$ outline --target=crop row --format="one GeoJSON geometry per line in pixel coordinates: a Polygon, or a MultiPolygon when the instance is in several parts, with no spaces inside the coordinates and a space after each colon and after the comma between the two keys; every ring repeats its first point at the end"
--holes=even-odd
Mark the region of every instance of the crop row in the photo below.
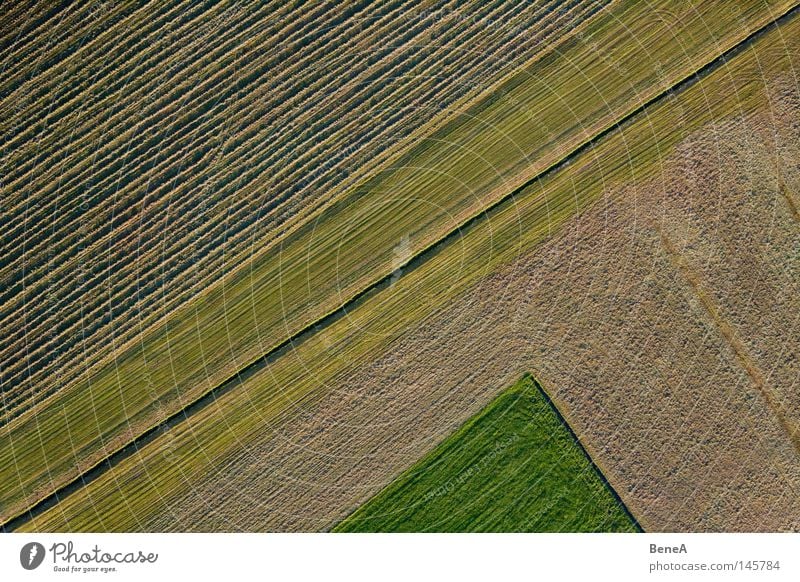
{"type": "MultiPolygon", "coordinates": [[[[428,409],[419,403],[406,418],[380,425],[360,416],[356,406],[337,422],[309,421],[309,431],[297,440],[289,440],[283,431],[285,419],[302,417],[323,394],[336,394],[356,368],[368,366],[403,336],[433,314],[469,294],[488,274],[512,268],[521,248],[530,253],[564,223],[612,189],[656,177],[665,158],[688,134],[698,132],[710,124],[769,109],[765,82],[791,72],[798,45],[800,21],[796,18],[764,35],[750,47],[675,95],[675,99],[664,98],[620,129],[609,134],[560,169],[528,187],[510,204],[498,207],[426,261],[384,289],[365,298],[347,314],[295,344],[242,379],[241,383],[163,434],[29,524],[31,529],[82,529],[125,530],[169,527],[176,515],[207,513],[206,525],[215,520],[200,492],[221,489],[228,493],[225,503],[235,504],[237,495],[260,504],[251,516],[262,527],[278,527],[301,519],[291,510],[302,511],[325,484],[343,499],[364,496],[334,478],[339,477],[355,488],[350,476],[367,474],[370,455],[393,450],[392,439],[400,425],[412,431],[428,409]],[[366,445],[354,448],[364,456],[338,457],[316,442],[325,432],[339,430],[366,445]],[[232,468],[265,463],[280,453],[280,475],[262,482],[232,468]],[[292,468],[331,467],[327,474],[296,471],[292,468]],[[380,430],[388,441],[377,444],[370,436],[380,430]],[[270,505],[275,498],[286,501],[286,505],[270,505]]],[[[448,416],[443,411],[435,420],[441,425],[448,416]]],[[[626,392],[616,396],[626,404],[626,392]]],[[[375,493],[381,484],[369,483],[375,493]]],[[[345,403],[349,393],[340,394],[345,403]]]]}
{"type": "Polygon", "coordinates": [[[687,24],[674,36],[672,22],[654,15],[650,6],[622,3],[589,24],[495,90],[493,94],[406,151],[392,167],[342,195],[281,240],[280,251],[254,255],[248,265],[194,299],[191,310],[179,311],[129,349],[115,353],[115,360],[58,393],[34,414],[17,418],[0,438],[3,475],[2,503],[7,516],[53,490],[182,407],[219,384],[305,326],[333,310],[374,281],[398,268],[395,250],[401,240],[411,255],[428,245],[550,165],[600,131],[613,127],[622,116],[692,72],[786,9],[788,2],[766,7],[760,1],[745,5],[735,14],[723,3],[704,3],[700,8],[666,1],[662,5],[687,24]],[[63,450],[64,431],[71,433],[73,450],[63,450]]]}
{"type": "Polygon", "coordinates": [[[110,353],[107,346],[123,346],[240,264],[287,229],[401,148],[404,139],[433,119],[440,109],[471,95],[562,26],[579,22],[597,9],[595,4],[553,11],[551,6],[521,10],[499,3],[481,8],[468,20],[456,19],[457,12],[444,10],[444,17],[408,18],[410,6],[395,2],[367,12],[355,4],[337,11],[310,8],[308,14],[276,14],[270,5],[252,13],[163,7],[156,15],[129,10],[123,4],[99,15],[101,33],[87,32],[85,44],[75,50],[68,35],[47,49],[22,43],[17,49],[25,66],[38,50],[51,65],[26,79],[18,73],[5,81],[3,107],[13,111],[3,127],[4,209],[8,223],[3,260],[0,320],[10,332],[0,344],[5,423],[84,374],[110,353]],[[287,26],[265,25],[269,17],[286,20],[287,26]],[[482,20],[505,23],[486,30],[482,20]],[[427,41],[433,33],[440,43],[427,41]]]}

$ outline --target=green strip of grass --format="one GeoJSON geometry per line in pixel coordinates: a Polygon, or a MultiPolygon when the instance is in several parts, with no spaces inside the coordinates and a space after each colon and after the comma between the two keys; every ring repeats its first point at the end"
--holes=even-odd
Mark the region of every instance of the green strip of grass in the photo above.
{"type": "MultiPolygon", "coordinates": [[[[707,2],[694,6],[672,0],[662,0],[657,11],[648,3],[622,2],[590,24],[586,31],[523,71],[454,123],[413,147],[401,162],[345,195],[270,251],[180,312],[105,367],[55,394],[50,400],[9,425],[0,440],[0,521],[17,515],[227,379],[306,326],[333,311],[370,284],[396,270],[398,242],[408,240],[412,255],[434,242],[508,192],[673,83],[709,61],[790,6],[786,0],[741,2],[736,13],[724,2],[707,2]]],[[[546,202],[548,230],[578,210],[566,198],[546,202]]]]}
{"type": "MultiPolygon", "coordinates": [[[[396,338],[412,329],[439,307],[455,301],[488,274],[507,267],[522,251],[531,252],[567,220],[617,185],[655,177],[672,148],[691,133],[707,128],[709,124],[770,107],[764,83],[791,74],[800,43],[800,20],[794,19],[769,33],[675,97],[655,105],[629,125],[607,137],[564,169],[529,187],[510,204],[497,209],[465,231],[456,244],[444,245],[433,259],[402,276],[391,289],[368,297],[343,317],[294,346],[290,353],[276,358],[269,365],[243,380],[241,386],[221,396],[215,405],[207,407],[147,445],[103,475],[19,529],[23,530],[124,531],[139,529],[182,499],[194,480],[217,470],[233,452],[257,443],[268,426],[324,394],[344,374],[375,359],[396,338]]],[[[9,486],[14,485],[14,464],[2,466],[9,475],[9,486]]]]}
{"type": "Polygon", "coordinates": [[[333,531],[350,532],[631,532],[640,529],[585,452],[550,401],[533,378],[526,375],[385,489],[337,526],[333,531]]]}

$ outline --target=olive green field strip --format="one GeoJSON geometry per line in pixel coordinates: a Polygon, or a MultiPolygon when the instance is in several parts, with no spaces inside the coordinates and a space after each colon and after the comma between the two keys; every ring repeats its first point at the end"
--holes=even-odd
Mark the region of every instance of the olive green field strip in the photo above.
{"type": "Polygon", "coordinates": [[[534,378],[526,374],[402,475],[333,529],[338,532],[635,532],[643,529],[586,451],[549,396],[534,378]]]}
{"type": "Polygon", "coordinates": [[[603,3],[577,1],[555,11],[553,2],[520,8],[505,4],[465,6],[475,19],[458,18],[456,12],[417,15],[411,2],[300,4],[291,13],[284,2],[258,6],[119,2],[108,7],[65,7],[49,16],[10,12],[0,17],[4,30],[20,30],[4,39],[0,61],[0,192],[3,202],[3,250],[0,261],[0,379],[3,398],[0,422],[5,424],[56,391],[79,382],[174,311],[306,219],[325,203],[423,136],[515,66],[516,61],[537,54],[557,32],[580,27],[603,3]],[[488,29],[483,22],[503,22],[505,26],[488,29]]]}
{"type": "Polygon", "coordinates": [[[1,489],[0,518],[5,521],[46,498],[152,428],[158,426],[253,363],[317,323],[396,270],[394,252],[399,240],[408,240],[412,258],[536,177],[652,100],[674,88],[788,9],[786,2],[771,6],[757,1],[733,11],[725,4],[705,3],[695,10],[679,2],[664,2],[659,10],[635,2],[618,4],[589,23],[585,30],[513,77],[489,97],[409,150],[395,165],[338,198],[313,220],[304,222],[280,241],[279,246],[255,257],[243,268],[193,301],[127,350],[113,353],[113,359],[103,367],[59,391],[37,407],[10,422],[0,440],[1,489]],[[678,36],[669,31],[680,21],[678,36]]]}
{"type": "MultiPolygon", "coordinates": [[[[124,531],[144,529],[170,512],[170,503],[193,489],[194,481],[213,475],[225,480],[224,466],[229,458],[240,450],[258,450],[258,440],[278,426],[282,420],[299,414],[336,385],[338,378],[378,357],[391,343],[440,308],[469,292],[487,275],[512,265],[523,249],[528,253],[550,238],[559,227],[611,188],[657,176],[661,162],[684,137],[720,120],[741,116],[770,106],[765,87],[767,80],[794,74],[794,59],[800,48],[800,25],[794,11],[782,18],[780,26],[771,27],[703,69],[700,79],[690,80],[587,147],[556,170],[534,181],[506,204],[497,205],[444,244],[433,247],[389,286],[363,295],[341,315],[297,338],[262,364],[248,369],[234,389],[226,390],[141,446],[124,458],[111,459],[94,479],[60,499],[56,505],[14,520],[19,530],[102,530],[124,531]]],[[[257,498],[269,493],[257,490],[259,483],[250,483],[250,494],[257,498]]]]}

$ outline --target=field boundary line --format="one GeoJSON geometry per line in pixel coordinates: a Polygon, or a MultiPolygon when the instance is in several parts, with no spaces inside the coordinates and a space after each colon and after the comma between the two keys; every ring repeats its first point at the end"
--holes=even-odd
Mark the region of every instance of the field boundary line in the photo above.
{"type": "Polygon", "coordinates": [[[530,373],[525,373],[522,378],[529,378],[553,411],[562,425],[566,428],[573,440],[582,452],[601,481],[608,489],[639,533],[644,533],[645,530],[639,521],[610,482],[605,474],[584,445],[582,441],[560,410],[553,399],[534,375],[530,373]]]}
{"type": "Polygon", "coordinates": [[[693,294],[697,298],[713,324],[733,353],[735,358],[746,373],[752,383],[764,400],[768,408],[772,412],[781,428],[786,434],[796,453],[800,456],[800,432],[788,417],[786,409],[781,402],[779,395],[769,388],[763,374],[757,364],[749,354],[747,349],[735,330],[720,312],[719,307],[713,299],[702,281],[701,277],[691,266],[686,258],[682,255],[669,238],[662,228],[656,226],[662,246],[666,253],[668,259],[678,273],[688,284],[693,294]]]}
{"type": "Polygon", "coordinates": [[[91,482],[129,457],[158,436],[185,420],[252,375],[284,352],[347,314],[349,310],[393,283],[398,268],[404,277],[434,258],[443,248],[490,215],[496,213],[531,186],[569,166],[575,158],[590,150],[607,136],[627,126],[649,108],[689,88],[729,60],[750,47],[755,40],[796,16],[800,10],[799,2],[698,68],[655,95],[571,150],[562,157],[508,193],[422,249],[404,263],[357,293],[338,307],[305,326],[206,392],[159,423],[151,427],[74,478],[17,515],[0,524],[0,532],[11,531],[33,519],[72,493],[91,482]]]}

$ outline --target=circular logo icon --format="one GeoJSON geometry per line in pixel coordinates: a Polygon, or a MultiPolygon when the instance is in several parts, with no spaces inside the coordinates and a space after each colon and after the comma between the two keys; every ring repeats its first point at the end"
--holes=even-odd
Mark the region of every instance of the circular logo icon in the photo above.
{"type": "Polygon", "coordinates": [[[20,562],[23,568],[27,570],[32,570],[38,567],[43,562],[45,555],[45,549],[43,545],[37,542],[29,542],[23,546],[20,552],[20,562]]]}

